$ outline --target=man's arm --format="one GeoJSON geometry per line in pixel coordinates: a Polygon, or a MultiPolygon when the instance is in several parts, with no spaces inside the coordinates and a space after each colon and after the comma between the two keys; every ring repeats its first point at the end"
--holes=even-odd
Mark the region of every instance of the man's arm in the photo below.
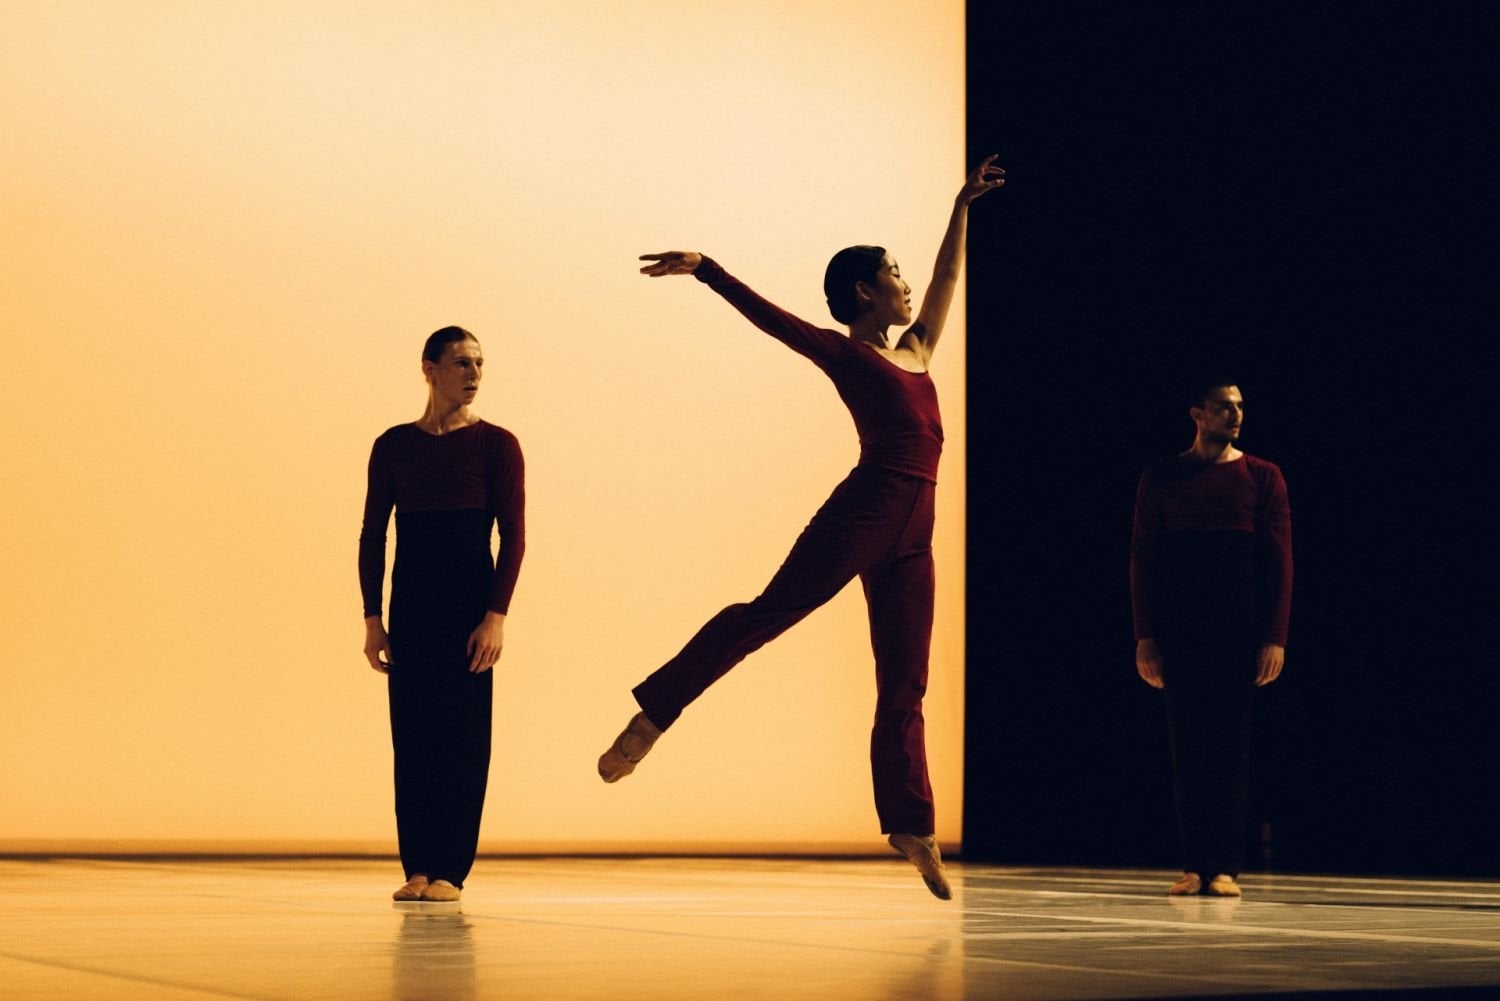
{"type": "Polygon", "coordinates": [[[367,474],[367,491],[358,551],[358,573],[365,615],[365,639],[363,651],[371,668],[383,674],[387,673],[393,658],[389,638],[383,624],[382,613],[387,529],[394,503],[394,491],[387,452],[383,435],[372,448],[367,474]]]}
{"type": "Polygon", "coordinates": [[[1291,516],[1286,484],[1278,468],[1271,464],[1257,500],[1257,541],[1260,554],[1260,567],[1268,608],[1262,645],[1258,653],[1256,685],[1263,686],[1275,681],[1282,672],[1288,635],[1293,571],[1291,516]]]}
{"type": "Polygon", "coordinates": [[[1160,689],[1165,687],[1161,654],[1154,638],[1154,625],[1151,598],[1155,569],[1160,517],[1150,488],[1149,473],[1143,473],[1138,485],[1133,519],[1129,569],[1133,625],[1137,639],[1136,664],[1138,674],[1148,685],[1160,689]]]}
{"type": "Polygon", "coordinates": [[[517,440],[507,432],[496,436],[491,446],[493,451],[486,461],[487,492],[493,506],[492,512],[499,527],[500,548],[492,581],[489,605],[485,615],[469,636],[465,649],[471,658],[470,673],[483,673],[495,665],[503,650],[506,619],[526,547],[525,514],[524,458],[517,440]]]}

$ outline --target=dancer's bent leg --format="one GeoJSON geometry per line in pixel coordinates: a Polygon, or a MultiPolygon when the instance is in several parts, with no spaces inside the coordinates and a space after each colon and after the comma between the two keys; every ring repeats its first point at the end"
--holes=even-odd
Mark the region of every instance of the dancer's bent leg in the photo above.
{"type": "Polygon", "coordinates": [[[891,551],[905,522],[890,516],[896,487],[888,477],[858,469],[838,487],[800,535],[791,552],[764,591],[754,601],[727,606],[706,623],[676,657],[666,663],[632,691],[649,720],[662,730],[668,729],[686,707],[742,659],[827,602],[864,569],[891,551]]]}

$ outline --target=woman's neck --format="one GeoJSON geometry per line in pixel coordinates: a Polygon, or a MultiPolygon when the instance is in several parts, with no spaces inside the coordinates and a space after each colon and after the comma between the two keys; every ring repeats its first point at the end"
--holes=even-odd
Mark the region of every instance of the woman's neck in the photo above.
{"type": "Polygon", "coordinates": [[[888,325],[878,324],[866,313],[849,326],[850,336],[852,340],[869,344],[880,349],[888,349],[890,345],[888,339],[888,325]]]}

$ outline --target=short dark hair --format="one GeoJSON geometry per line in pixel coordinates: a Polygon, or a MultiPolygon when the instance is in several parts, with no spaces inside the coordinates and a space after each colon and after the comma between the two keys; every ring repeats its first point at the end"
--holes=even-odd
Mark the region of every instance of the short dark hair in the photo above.
{"type": "Polygon", "coordinates": [[[422,360],[435,363],[439,362],[448,344],[466,340],[478,340],[472,333],[459,326],[446,326],[432,333],[426,340],[422,353],[422,360]]]}
{"type": "Polygon", "coordinates": [[[1190,387],[1191,393],[1189,402],[1190,408],[1201,408],[1206,400],[1216,389],[1240,385],[1235,377],[1221,373],[1216,375],[1199,377],[1192,382],[1190,387]]]}
{"type": "Polygon", "coordinates": [[[846,324],[852,323],[859,315],[858,301],[855,292],[856,282],[873,283],[884,264],[887,251],[881,246],[857,245],[842,249],[832,257],[825,272],[824,289],[830,311],[836,321],[846,324]]]}

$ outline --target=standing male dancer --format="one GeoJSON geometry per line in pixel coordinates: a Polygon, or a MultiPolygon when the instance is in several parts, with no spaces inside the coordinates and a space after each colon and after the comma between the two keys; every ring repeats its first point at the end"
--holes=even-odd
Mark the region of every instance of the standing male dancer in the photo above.
{"type": "Polygon", "coordinates": [[[1280,468],[1236,448],[1245,409],[1240,390],[1230,382],[1206,382],[1194,392],[1189,410],[1197,432],[1189,450],[1154,463],[1141,476],[1136,499],[1130,568],[1137,669],[1142,680],[1165,693],[1184,874],[1167,892],[1174,896],[1198,894],[1237,897],[1245,837],[1253,688],[1273,682],[1282,671],[1289,619],[1292,572],[1290,508],[1280,468]]]}

